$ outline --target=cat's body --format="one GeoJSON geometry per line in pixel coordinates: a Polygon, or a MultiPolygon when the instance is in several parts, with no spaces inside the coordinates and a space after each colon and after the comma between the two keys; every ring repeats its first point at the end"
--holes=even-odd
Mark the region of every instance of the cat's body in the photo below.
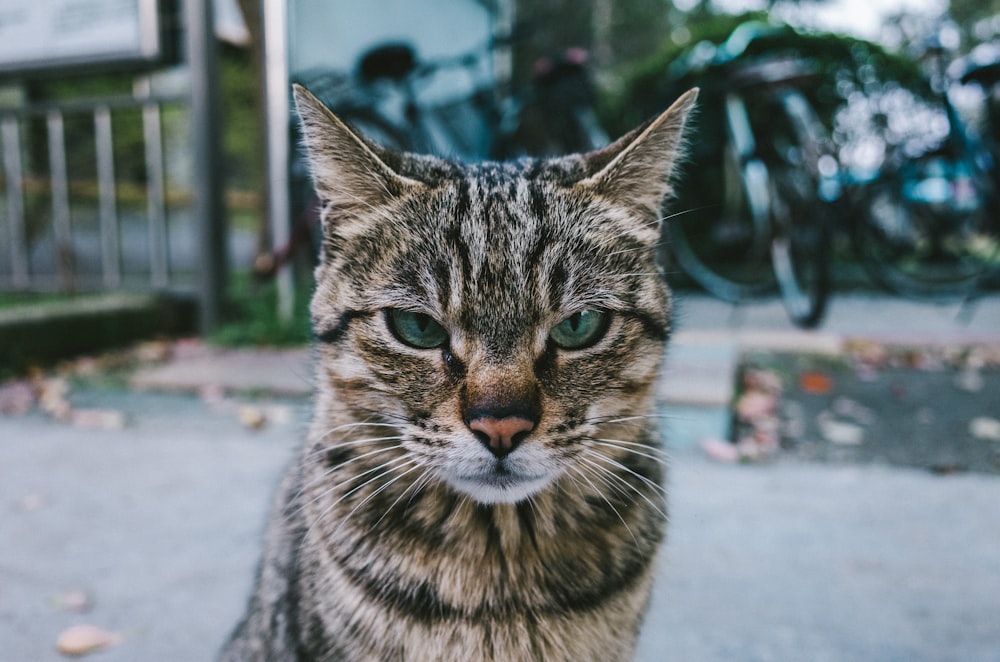
{"type": "Polygon", "coordinates": [[[663,465],[654,413],[654,387],[670,322],[669,295],[655,260],[660,210],[693,94],[651,124],[598,153],[555,160],[461,166],[427,157],[394,155],[358,139],[307,93],[297,94],[318,191],[325,201],[323,253],[312,311],[319,347],[315,417],[300,457],[285,477],[269,524],[262,565],[247,615],[223,653],[223,661],[362,660],[546,660],[629,660],[650,591],[656,553],[664,531],[663,465]]]}

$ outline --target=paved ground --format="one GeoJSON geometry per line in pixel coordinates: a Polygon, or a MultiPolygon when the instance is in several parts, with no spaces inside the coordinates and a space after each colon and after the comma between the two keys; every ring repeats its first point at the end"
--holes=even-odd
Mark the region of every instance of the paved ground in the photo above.
{"type": "MultiPolygon", "coordinates": [[[[701,456],[695,440],[726,425],[727,374],[742,346],[775,346],[835,350],[846,336],[890,336],[902,329],[920,342],[1000,341],[1000,304],[988,300],[967,320],[958,320],[955,308],[930,308],[883,299],[840,298],[823,333],[793,333],[773,303],[734,310],[707,299],[693,298],[681,306],[680,324],[666,386],[669,444],[674,456],[670,485],[672,521],[661,572],[638,660],[947,660],[1000,661],[1000,529],[997,525],[1000,477],[977,474],[938,476],[912,469],[823,465],[791,460],[758,466],[718,465],[701,456]],[[676,390],[672,381],[693,385],[676,390]]],[[[91,430],[55,423],[41,414],[0,418],[0,660],[18,662],[56,660],[55,638],[67,626],[87,622],[123,635],[121,644],[93,656],[93,660],[162,662],[210,660],[240,612],[249,587],[266,505],[275,481],[301,434],[307,399],[254,399],[99,388],[73,391],[72,405],[123,411],[127,423],[123,429],[91,430]],[[240,423],[240,403],[250,402],[272,422],[254,431],[240,423]],[[69,592],[83,590],[93,603],[82,615],[59,605],[69,592]]],[[[271,378],[309,384],[308,356],[300,352],[247,361],[195,353],[187,358],[203,384],[239,375],[239,384],[254,392],[271,378]]],[[[172,386],[181,387],[185,371],[173,367],[172,386]]]]}

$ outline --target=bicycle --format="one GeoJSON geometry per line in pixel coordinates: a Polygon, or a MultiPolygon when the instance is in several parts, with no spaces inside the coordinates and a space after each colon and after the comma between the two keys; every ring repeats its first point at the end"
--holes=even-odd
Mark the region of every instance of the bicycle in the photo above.
{"type": "Polygon", "coordinates": [[[915,146],[902,142],[890,150],[876,177],[850,182],[848,188],[861,190],[852,194],[855,222],[852,226],[852,245],[866,270],[876,282],[903,296],[940,302],[961,301],[974,296],[1000,267],[1000,195],[1000,175],[996,163],[998,155],[995,147],[973,135],[952,101],[951,92],[956,83],[979,82],[986,85],[998,79],[996,67],[973,68],[958,80],[945,75],[945,51],[935,39],[926,51],[938,74],[930,79],[930,111],[943,118],[946,131],[941,139],[915,146]]]}
{"type": "Polygon", "coordinates": [[[693,138],[694,157],[686,169],[703,178],[694,194],[721,187],[721,207],[699,207],[701,201],[682,196],[682,211],[664,225],[670,251],[686,274],[716,297],[734,304],[778,291],[791,321],[804,328],[816,327],[824,317],[830,289],[830,251],[833,203],[840,195],[839,168],[829,137],[803,87],[819,73],[808,59],[783,55],[744,56],[750,42],[771,31],[756,24],[741,24],[721,46],[701,45],[692,50],[692,59],[675,66],[712,75],[699,77],[706,100],[698,137],[693,138]],[[724,136],[721,147],[715,140],[699,140],[711,132],[724,136]],[[712,116],[713,96],[720,100],[721,115],[712,116]]]}
{"type": "MultiPolygon", "coordinates": [[[[610,139],[597,120],[586,55],[581,49],[568,49],[565,53],[538,61],[530,88],[501,100],[488,63],[493,50],[513,37],[494,38],[479,48],[451,57],[421,63],[413,46],[404,42],[381,43],[361,54],[353,75],[327,70],[306,71],[295,78],[360,134],[389,149],[474,161],[525,156],[547,156],[590,151],[606,145],[610,139]],[[440,75],[457,73],[466,77],[464,92],[434,97],[426,92],[440,75]]],[[[320,245],[318,220],[320,204],[312,187],[306,155],[300,150],[293,154],[290,166],[294,224],[290,243],[258,258],[255,271],[260,278],[270,277],[307,243],[314,250],[320,245]]],[[[300,144],[297,123],[292,123],[292,144],[300,144]]]]}

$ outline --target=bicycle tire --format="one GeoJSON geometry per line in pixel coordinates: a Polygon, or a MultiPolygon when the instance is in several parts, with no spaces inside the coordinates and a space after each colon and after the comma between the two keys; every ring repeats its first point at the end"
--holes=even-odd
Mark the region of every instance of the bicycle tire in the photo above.
{"type": "MultiPolygon", "coordinates": [[[[974,196],[974,207],[967,209],[951,208],[948,203],[932,204],[910,200],[905,187],[912,184],[911,174],[897,173],[871,185],[862,214],[853,226],[852,239],[854,248],[868,274],[881,286],[904,297],[943,303],[962,301],[971,296],[983,282],[1000,268],[1000,222],[994,214],[998,200],[997,192],[986,176],[977,176],[965,183],[973,185],[970,194],[974,196]]],[[[919,168],[926,165],[918,160],[911,163],[912,167],[919,168]]]]}
{"type": "Polygon", "coordinates": [[[825,186],[836,171],[835,164],[824,129],[805,98],[798,91],[788,90],[782,96],[781,104],[788,119],[791,132],[784,136],[785,142],[776,141],[771,167],[771,199],[770,210],[774,235],[771,246],[771,259],[783,304],[791,320],[801,328],[813,328],[821,322],[825,313],[830,290],[831,203],[825,199],[825,186]],[[831,173],[823,174],[825,159],[833,168],[831,173]]]}
{"type": "Polygon", "coordinates": [[[771,258],[783,305],[792,322],[803,328],[814,328],[821,322],[825,314],[830,291],[830,257],[831,235],[830,209],[827,203],[817,199],[817,181],[808,174],[808,169],[780,168],[773,173],[772,212],[775,217],[776,231],[771,243],[771,258]]]}
{"type": "Polygon", "coordinates": [[[683,272],[709,293],[723,301],[734,304],[771,294],[777,289],[773,270],[770,263],[769,239],[755,222],[747,200],[744,167],[740,166],[738,156],[726,148],[721,166],[722,193],[722,209],[716,206],[696,206],[696,202],[682,199],[681,211],[668,217],[663,225],[670,251],[683,272]]]}

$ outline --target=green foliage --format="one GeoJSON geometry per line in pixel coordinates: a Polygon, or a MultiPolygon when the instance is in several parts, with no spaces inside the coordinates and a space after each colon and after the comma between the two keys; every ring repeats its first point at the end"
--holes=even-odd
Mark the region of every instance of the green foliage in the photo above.
{"type": "Polygon", "coordinates": [[[308,307],[312,287],[297,286],[295,294],[295,305],[292,318],[288,321],[279,319],[277,311],[277,289],[275,281],[256,282],[248,274],[239,274],[232,278],[229,295],[227,300],[229,308],[222,326],[210,336],[210,341],[223,346],[291,346],[306,344],[312,335],[308,307]]]}
{"type": "MultiPolygon", "coordinates": [[[[602,117],[612,134],[618,135],[665,108],[686,89],[697,86],[703,89],[702,108],[706,105],[706,94],[714,102],[728,84],[716,71],[707,71],[696,66],[696,52],[703,44],[720,45],[740,25],[751,22],[767,24],[769,18],[765,12],[752,12],[737,15],[709,14],[686,26],[690,37],[681,45],[667,38],[657,54],[623,68],[619,75],[625,80],[620,96],[606,100],[602,108],[602,117]]],[[[879,81],[891,81],[926,97],[931,94],[918,65],[910,59],[890,52],[875,43],[840,34],[799,32],[789,27],[774,26],[773,31],[752,41],[741,60],[767,55],[785,54],[806,58],[818,68],[817,86],[813,91],[814,100],[828,120],[842,99],[843,91],[836,85],[847,78],[854,89],[870,88],[872,76],[879,81]]]]}
{"type": "Polygon", "coordinates": [[[252,67],[250,53],[243,49],[225,47],[220,58],[220,72],[222,87],[224,124],[223,146],[227,173],[230,188],[246,191],[257,190],[263,171],[262,152],[259,148],[263,140],[263,129],[256,109],[258,86],[256,74],[252,67]]]}

